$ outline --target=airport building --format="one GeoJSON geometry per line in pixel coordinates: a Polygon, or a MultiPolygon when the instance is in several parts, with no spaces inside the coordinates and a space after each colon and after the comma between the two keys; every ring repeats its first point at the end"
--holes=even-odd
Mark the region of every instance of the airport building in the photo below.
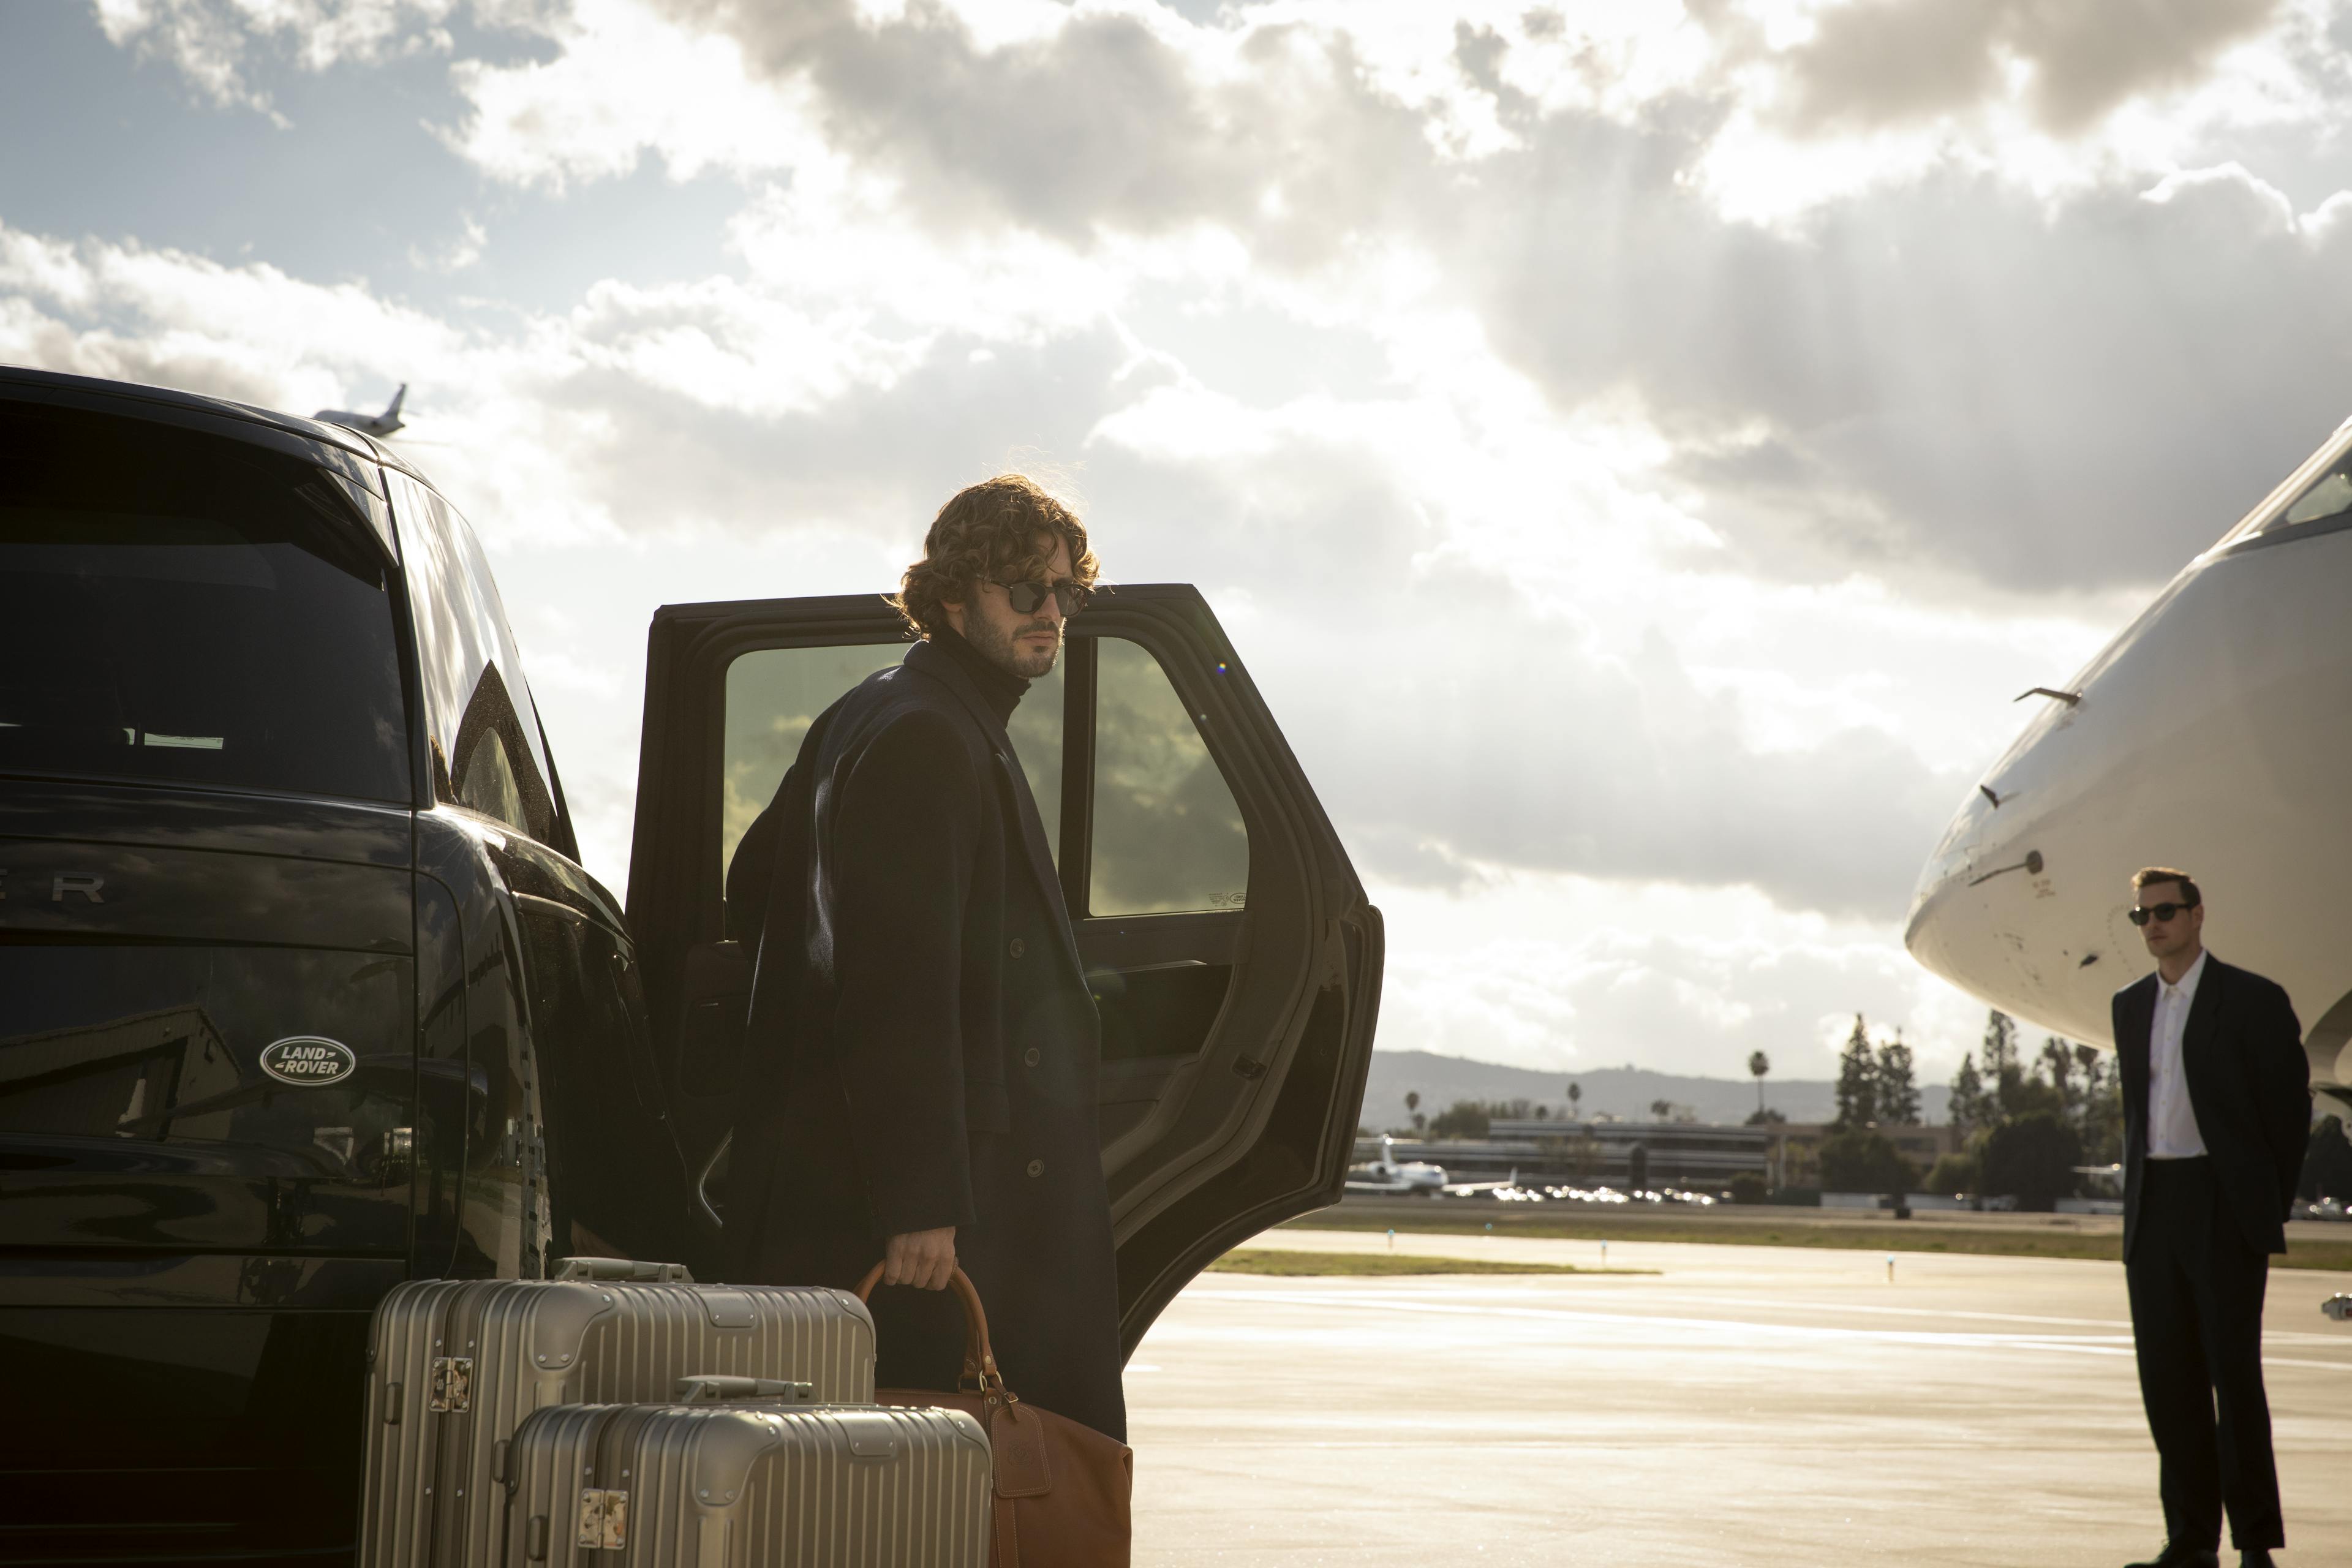
{"type": "MultiPolygon", "coordinates": [[[[1734,1175],[1745,1172],[1769,1179],[1770,1145],[1776,1129],[1673,1122],[1581,1121],[1496,1119],[1486,1140],[1395,1144],[1399,1157],[1438,1163],[1457,1182],[1501,1181],[1516,1172],[1522,1184],[1625,1187],[1631,1184],[1638,1149],[1648,1187],[1674,1186],[1712,1193],[1727,1189],[1734,1175]]],[[[1359,1163],[1380,1157],[1379,1139],[1358,1139],[1355,1156],[1359,1163]]]]}
{"type": "MultiPolygon", "coordinates": [[[[1643,1184],[1716,1193],[1727,1189],[1735,1174],[1753,1173],[1776,1189],[1818,1189],[1822,1184],[1821,1148],[1838,1129],[1834,1123],[1778,1123],[1761,1126],[1606,1121],[1580,1121],[1495,1119],[1486,1139],[1396,1143],[1398,1158],[1439,1163],[1454,1182],[1493,1182],[1517,1175],[1527,1185],[1634,1185],[1635,1150],[1642,1151],[1643,1184]]],[[[1955,1131],[1949,1125],[1874,1125],[1924,1180],[1939,1157],[1958,1148],[1955,1131]]],[[[1378,1139],[1358,1139],[1354,1159],[1360,1164],[1381,1154],[1378,1139]]]]}
{"type": "MultiPolygon", "coordinates": [[[[1782,1123],[1769,1127],[1772,1159],[1768,1179],[1775,1187],[1814,1188],[1822,1186],[1820,1152],[1824,1142],[1839,1130],[1834,1123],[1782,1123]]],[[[1873,1125],[1872,1130],[1883,1135],[1913,1167],[1922,1183],[1941,1155],[1956,1152],[1959,1144],[1954,1129],[1947,1124],[1873,1125]]]]}

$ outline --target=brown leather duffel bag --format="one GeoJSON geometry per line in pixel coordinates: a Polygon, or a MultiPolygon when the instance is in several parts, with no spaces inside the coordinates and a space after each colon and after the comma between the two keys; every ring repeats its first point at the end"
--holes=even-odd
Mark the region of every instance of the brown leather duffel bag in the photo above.
{"type": "MultiPolygon", "coordinates": [[[[966,1315],[967,1334],[963,1387],[955,1392],[918,1389],[882,1389],[874,1397],[883,1404],[960,1409],[974,1416],[990,1435],[993,1458],[992,1568],[1104,1568],[1130,1562],[1132,1452],[1128,1447],[1080,1423],[1024,1402],[1006,1386],[994,1361],[983,1307],[971,1280],[959,1267],[950,1283],[966,1315]]],[[[882,1277],[878,1262],[859,1284],[857,1296],[867,1300],[882,1277]]]]}

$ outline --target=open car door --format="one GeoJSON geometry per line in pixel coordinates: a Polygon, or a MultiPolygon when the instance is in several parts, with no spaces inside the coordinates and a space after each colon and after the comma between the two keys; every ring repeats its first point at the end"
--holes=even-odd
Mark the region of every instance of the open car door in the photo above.
{"type": "MultiPolygon", "coordinates": [[[[1122,1341],[1129,1353],[1169,1299],[1238,1240],[1339,1198],[1370,1063],[1382,964],[1382,927],[1316,797],[1208,606],[1187,584],[1107,588],[1069,624],[1064,660],[1024,698],[1009,728],[1056,852],[1056,867],[1103,1021],[1102,1147],[1118,1246],[1122,1341]]],[[[699,1185],[698,1222],[709,1245],[724,1221],[723,1142],[735,1114],[751,958],[728,941],[723,874],[743,834],[770,801],[814,719],[859,679],[902,658],[908,642],[897,614],[875,595],[664,606],[652,623],[628,909],[674,1123],[699,1185]]]]}

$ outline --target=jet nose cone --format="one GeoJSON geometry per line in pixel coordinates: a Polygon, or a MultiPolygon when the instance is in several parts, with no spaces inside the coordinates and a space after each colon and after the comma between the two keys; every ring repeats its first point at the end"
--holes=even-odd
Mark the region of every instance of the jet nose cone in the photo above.
{"type": "Polygon", "coordinates": [[[2110,916],[2121,916],[2104,855],[2093,851],[2082,820],[2091,802],[2039,766],[2032,746],[2014,751],[1992,785],[1970,793],[1921,874],[1905,931],[1906,947],[1925,968],[1989,1004],[2074,1039],[2104,1040],[2108,1031],[2108,996],[2137,972],[2125,963],[2110,916]]]}

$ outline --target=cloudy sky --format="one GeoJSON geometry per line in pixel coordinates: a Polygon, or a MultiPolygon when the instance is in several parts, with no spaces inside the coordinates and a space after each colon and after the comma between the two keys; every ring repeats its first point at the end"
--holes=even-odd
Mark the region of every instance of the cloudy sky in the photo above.
{"type": "Polygon", "coordinates": [[[946,493],[1009,464],[1052,463],[1082,492],[1112,580],[1197,582],[1223,616],[1391,920],[1383,1044],[1568,1069],[1625,1063],[1730,1075],[1760,1046],[1783,1075],[1825,1075],[1853,1011],[1904,1032],[1938,1079],[1981,1027],[1982,1009],[1912,966],[1898,941],[1910,881],[1945,819],[2021,720],[2012,694],[2065,675],[2352,409],[2352,13],[2313,0],[1696,0],[1683,5],[1208,0],[33,0],[0,12],[0,361],[177,385],[291,410],[376,405],[408,381],[411,454],[467,512],[495,559],[595,872],[625,882],[646,625],[658,603],[887,587],[946,493]]]}

